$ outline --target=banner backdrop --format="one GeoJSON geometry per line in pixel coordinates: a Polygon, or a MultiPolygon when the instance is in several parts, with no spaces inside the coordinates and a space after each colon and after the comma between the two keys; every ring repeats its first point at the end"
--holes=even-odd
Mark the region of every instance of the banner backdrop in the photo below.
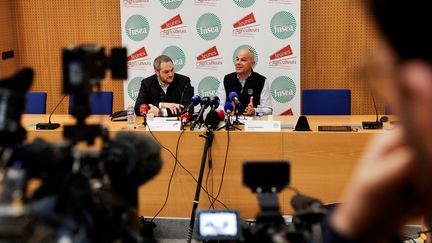
{"type": "Polygon", "coordinates": [[[166,54],[173,59],[175,71],[190,77],[195,90],[195,94],[211,97],[215,96],[219,85],[223,85],[223,77],[227,74],[235,71],[234,67],[235,55],[239,49],[247,47],[254,51],[256,63],[254,71],[266,76],[269,82],[274,112],[273,114],[289,113],[300,114],[300,0],[120,0],[121,10],[122,45],[128,48],[128,56],[129,78],[124,86],[125,96],[125,105],[134,104],[137,97],[142,79],[155,73],[152,66],[154,58],[161,54],[166,54]]]}

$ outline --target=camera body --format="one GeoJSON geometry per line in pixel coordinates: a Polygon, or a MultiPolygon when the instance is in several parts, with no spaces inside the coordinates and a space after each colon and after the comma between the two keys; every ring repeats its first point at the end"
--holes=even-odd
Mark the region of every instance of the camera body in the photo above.
{"type": "Polygon", "coordinates": [[[96,45],[85,45],[63,49],[63,68],[64,74],[63,93],[74,95],[74,105],[79,108],[73,113],[78,123],[64,128],[64,140],[56,143],[50,143],[41,139],[36,139],[30,143],[24,144],[26,130],[20,125],[25,103],[25,94],[30,88],[34,72],[30,68],[19,72],[14,76],[5,80],[0,80],[0,226],[0,238],[6,242],[51,242],[63,240],[74,242],[142,242],[143,238],[139,232],[139,224],[136,212],[139,186],[149,180],[160,171],[162,164],[159,145],[151,138],[138,133],[126,132],[118,132],[113,140],[109,137],[107,129],[100,125],[87,125],[84,120],[88,115],[89,105],[88,98],[92,88],[104,78],[107,69],[112,69],[112,78],[126,78],[126,49],[112,49],[111,57],[106,57],[104,48],[96,45]],[[103,143],[100,149],[82,151],[75,146],[79,141],[86,141],[89,145],[97,137],[102,138],[103,143]],[[32,194],[27,193],[27,186],[33,178],[38,180],[39,184],[32,194]],[[9,125],[2,126],[2,121],[6,121],[9,125]]]}
{"type": "Polygon", "coordinates": [[[88,45],[72,46],[62,50],[63,87],[63,93],[73,95],[82,93],[87,94],[92,91],[92,86],[97,85],[101,80],[105,78],[105,74],[107,70],[111,69],[112,77],[114,79],[127,79],[127,56],[125,48],[112,48],[110,57],[105,54],[105,48],[98,45],[86,44],[88,45]]]}
{"type": "MultiPolygon", "coordinates": [[[[224,241],[231,242],[294,242],[298,243],[307,242],[313,242],[316,237],[321,235],[320,228],[315,226],[320,224],[325,214],[324,210],[313,211],[309,210],[310,205],[305,206],[294,215],[292,223],[286,223],[279,210],[279,205],[277,193],[284,189],[290,183],[290,163],[287,161],[262,161],[258,162],[243,162],[243,184],[252,190],[252,192],[257,194],[260,207],[260,211],[256,217],[255,221],[247,223],[240,219],[239,214],[236,210],[199,210],[197,213],[197,219],[198,225],[196,233],[196,239],[208,242],[224,241]]],[[[298,194],[294,198],[302,197],[313,200],[311,198],[298,194]]],[[[319,202],[316,199],[312,202],[319,202]]]]}

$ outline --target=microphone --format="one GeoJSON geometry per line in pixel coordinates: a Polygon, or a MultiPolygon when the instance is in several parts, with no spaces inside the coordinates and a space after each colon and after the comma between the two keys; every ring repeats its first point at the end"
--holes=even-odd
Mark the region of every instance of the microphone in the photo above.
{"type": "Polygon", "coordinates": [[[205,124],[208,130],[215,130],[218,126],[219,122],[224,120],[223,115],[222,120],[218,112],[212,109],[207,115],[205,120],[205,124]]]}
{"type": "Polygon", "coordinates": [[[49,116],[49,122],[47,123],[37,123],[36,125],[36,129],[39,130],[53,130],[58,128],[59,126],[60,128],[60,123],[51,123],[51,118],[53,114],[58,107],[62,102],[67,95],[64,95],[55,107],[51,112],[49,116]]]}
{"type": "Polygon", "coordinates": [[[181,105],[183,101],[184,94],[187,88],[188,89],[190,86],[191,88],[190,82],[187,82],[182,91],[180,100],[179,104],[181,105]]]}
{"type": "Polygon", "coordinates": [[[140,109],[139,108],[140,115],[145,116],[146,116],[147,113],[149,109],[149,106],[146,104],[141,104],[140,109]]]}
{"type": "Polygon", "coordinates": [[[378,111],[377,108],[375,100],[373,95],[371,91],[371,93],[372,99],[376,116],[376,121],[363,121],[362,124],[363,129],[381,129],[383,128],[383,124],[382,123],[379,119],[378,111]]]}
{"type": "Polygon", "coordinates": [[[224,108],[226,116],[226,120],[225,129],[228,130],[230,129],[230,123],[231,123],[230,119],[230,115],[233,110],[233,107],[231,103],[230,102],[226,102],[228,103],[225,103],[224,108]]]}
{"type": "Polygon", "coordinates": [[[143,116],[143,125],[145,126],[147,125],[146,120],[146,116],[148,112],[149,108],[150,107],[146,104],[141,104],[140,107],[139,112],[141,113],[139,114],[143,116]]]}
{"type": "Polygon", "coordinates": [[[188,113],[184,113],[186,114],[182,114],[180,115],[181,127],[184,127],[189,121],[190,117],[188,113]]]}
{"type": "Polygon", "coordinates": [[[217,112],[219,117],[221,121],[224,121],[225,119],[225,112],[222,110],[218,110],[217,112]]]}
{"type": "Polygon", "coordinates": [[[183,114],[189,112],[191,109],[193,107],[199,104],[200,104],[201,100],[201,97],[198,95],[193,95],[195,96],[191,97],[190,103],[182,110],[181,114],[183,114]]]}
{"type": "Polygon", "coordinates": [[[230,92],[229,95],[229,100],[233,101],[236,105],[236,106],[240,106],[241,103],[240,102],[238,98],[238,94],[234,91],[232,92],[230,92]]]}
{"type": "Polygon", "coordinates": [[[192,121],[191,130],[194,130],[197,123],[198,123],[202,122],[203,116],[203,114],[206,108],[209,106],[210,102],[210,98],[208,97],[203,97],[200,104],[201,104],[201,109],[199,111],[196,119],[192,121]]]}
{"type": "Polygon", "coordinates": [[[219,107],[220,101],[219,97],[215,96],[210,100],[210,106],[212,111],[214,111],[219,107]]]}

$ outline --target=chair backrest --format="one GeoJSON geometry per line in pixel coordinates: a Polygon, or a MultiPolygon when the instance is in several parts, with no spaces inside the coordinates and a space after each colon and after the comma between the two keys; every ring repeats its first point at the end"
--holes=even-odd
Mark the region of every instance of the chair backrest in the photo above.
{"type": "Polygon", "coordinates": [[[46,107],[47,93],[45,92],[27,92],[26,95],[26,101],[25,114],[46,114],[46,107]]]}
{"type": "Polygon", "coordinates": [[[302,115],[351,115],[351,91],[348,89],[305,89],[302,93],[302,115]]]}
{"type": "MultiPolygon", "coordinates": [[[[95,92],[91,93],[90,98],[91,114],[112,114],[113,106],[113,92],[111,91],[101,91],[99,92],[95,92]]],[[[74,97],[70,95],[69,100],[69,114],[72,114],[73,106],[73,101],[74,97]]]]}

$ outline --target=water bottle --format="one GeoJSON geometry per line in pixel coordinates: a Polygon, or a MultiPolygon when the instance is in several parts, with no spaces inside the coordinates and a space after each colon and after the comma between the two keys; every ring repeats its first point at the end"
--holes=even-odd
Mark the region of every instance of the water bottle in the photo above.
{"type": "Polygon", "coordinates": [[[131,125],[135,124],[135,118],[134,107],[131,105],[130,104],[127,108],[127,123],[131,125]]]}

